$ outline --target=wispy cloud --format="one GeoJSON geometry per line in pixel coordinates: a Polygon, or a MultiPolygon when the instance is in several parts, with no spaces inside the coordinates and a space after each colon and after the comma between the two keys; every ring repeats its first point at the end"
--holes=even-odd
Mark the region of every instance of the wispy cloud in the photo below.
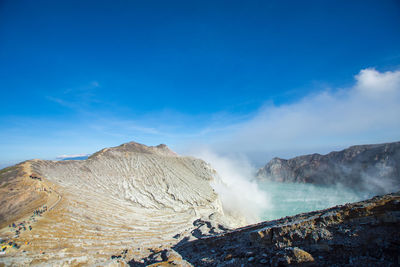
{"type": "Polygon", "coordinates": [[[82,86],[72,87],[68,88],[63,91],[63,94],[68,94],[75,93],[73,94],[81,93],[79,94],[91,92],[95,89],[99,87],[100,87],[100,85],[98,81],[92,81],[82,86]]]}
{"type": "Polygon", "coordinates": [[[264,211],[270,208],[267,195],[256,186],[251,180],[256,169],[267,162],[270,157],[286,153],[292,156],[306,152],[316,152],[322,148],[326,148],[330,150],[335,147],[355,144],[393,141],[400,139],[400,71],[390,72],[380,72],[374,69],[365,69],[355,76],[355,83],[352,87],[333,90],[324,90],[308,96],[294,103],[278,106],[272,105],[265,105],[252,117],[246,121],[226,126],[224,131],[207,131],[209,137],[202,142],[193,142],[187,152],[203,159],[210,163],[218,172],[220,177],[214,184],[214,188],[219,194],[226,211],[238,211],[246,217],[249,222],[256,222],[264,211]]]}
{"type": "Polygon", "coordinates": [[[50,101],[58,104],[64,107],[68,108],[77,112],[87,112],[92,104],[100,103],[102,102],[96,96],[96,89],[100,87],[99,81],[93,81],[83,86],[71,87],[66,89],[60,92],[57,92],[52,95],[48,95],[44,97],[50,101]]]}
{"type": "Polygon", "coordinates": [[[77,107],[76,103],[59,98],[51,96],[46,96],[46,99],[53,102],[58,104],[64,107],[65,107],[73,109],[77,107]]]}
{"type": "MultiPolygon", "coordinates": [[[[259,166],[274,156],[288,157],[311,152],[325,152],[355,144],[388,142],[400,139],[400,71],[380,72],[374,69],[363,69],[356,75],[354,85],[347,88],[326,88],[289,104],[280,105],[266,104],[253,113],[239,115],[221,111],[216,114],[205,114],[193,115],[170,111],[160,111],[136,116],[130,113],[129,107],[123,107],[117,112],[111,113],[106,110],[88,108],[89,112],[79,106],[85,98],[60,98],[56,96],[48,97],[49,100],[76,110],[76,116],[62,121],[50,118],[22,118],[14,117],[4,122],[0,132],[1,139],[9,141],[0,142],[3,148],[10,152],[2,157],[7,160],[13,152],[28,158],[35,157],[53,157],[60,154],[90,153],[107,146],[112,146],[129,141],[136,141],[151,145],[166,143],[181,154],[187,154],[205,147],[218,154],[241,154],[250,158],[253,163],[259,166]],[[34,145],[35,149],[27,152],[26,143],[34,145]],[[37,155],[38,151],[48,151],[43,156],[37,155]],[[9,136],[13,136],[11,143],[9,136]]],[[[89,90],[96,90],[98,83],[94,81],[89,90]]],[[[75,94],[71,91],[65,94],[75,94]]]]}
{"type": "MultiPolygon", "coordinates": [[[[277,105],[271,103],[263,105],[256,113],[237,115],[224,112],[194,116],[170,111],[147,114],[133,118],[125,118],[120,116],[104,115],[92,116],[86,127],[96,135],[105,135],[115,139],[128,141],[133,140],[152,143],[168,143],[184,155],[205,146],[220,154],[245,154],[258,164],[265,163],[271,156],[293,156],[297,154],[313,152],[324,152],[354,144],[387,142],[397,140],[400,136],[400,75],[400,71],[393,71],[381,72],[371,68],[361,70],[354,78],[355,82],[353,86],[346,88],[325,88],[289,104],[277,105]]],[[[66,105],[62,100],[54,100],[66,105]]]]}
{"type": "Polygon", "coordinates": [[[232,126],[230,131],[221,133],[209,139],[208,145],[220,153],[243,153],[254,157],[265,156],[269,153],[281,153],[318,150],[355,144],[392,141],[400,139],[400,71],[394,71],[380,72],[374,69],[363,69],[355,77],[355,84],[349,88],[327,89],[305,97],[294,103],[285,105],[265,105],[249,120],[232,126]]]}

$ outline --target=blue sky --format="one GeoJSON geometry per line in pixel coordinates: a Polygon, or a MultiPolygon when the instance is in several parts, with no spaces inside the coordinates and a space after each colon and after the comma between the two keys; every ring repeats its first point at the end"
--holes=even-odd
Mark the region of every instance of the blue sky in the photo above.
{"type": "Polygon", "coordinates": [[[104,147],[117,145],[129,141],[136,141],[150,145],[165,143],[183,154],[196,147],[209,146],[221,153],[242,152],[261,163],[273,155],[288,156],[308,152],[322,152],[356,143],[383,142],[400,140],[399,119],[389,116],[395,113],[400,65],[400,3],[396,1],[4,1],[0,1],[0,88],[1,92],[0,119],[0,165],[32,158],[54,158],[62,154],[91,153],[104,147]],[[380,88],[393,87],[390,99],[366,98],[366,88],[370,88],[368,81],[378,83],[380,88]],[[342,124],[330,123],[332,110],[323,109],[330,105],[333,110],[340,107],[346,102],[352,120],[342,124]],[[373,119],[362,127],[349,127],[361,121],[365,110],[377,109],[376,124],[373,119]],[[321,122],[336,126],[331,135],[323,131],[314,137],[315,129],[326,128],[321,122]],[[294,125],[310,123],[309,132],[294,125]],[[312,112],[321,114],[320,119],[310,118],[312,112]],[[290,117],[287,112],[297,114],[298,119],[290,117]],[[249,134],[249,127],[255,130],[249,134]]]}

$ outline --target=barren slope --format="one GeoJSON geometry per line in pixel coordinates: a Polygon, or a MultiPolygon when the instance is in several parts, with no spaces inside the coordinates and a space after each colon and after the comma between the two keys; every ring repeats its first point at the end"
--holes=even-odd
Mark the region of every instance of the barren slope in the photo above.
{"type": "MultiPolygon", "coordinates": [[[[38,186],[27,183],[26,188],[31,195],[27,199],[34,200],[38,194],[40,202],[34,203],[43,213],[33,216],[33,209],[20,210],[18,215],[20,219],[15,221],[16,228],[7,226],[1,230],[1,237],[17,244],[21,248],[7,248],[6,255],[0,256],[0,263],[23,265],[33,264],[46,265],[104,264],[112,255],[116,255],[128,249],[124,254],[128,258],[141,258],[149,254],[149,248],[157,248],[161,246],[170,246],[176,243],[184,236],[191,236],[190,231],[197,227],[192,223],[198,219],[211,221],[208,228],[203,230],[217,232],[230,224],[235,227],[235,223],[224,216],[218,197],[209,184],[215,172],[202,160],[186,157],[179,157],[164,145],[149,147],[135,143],[128,143],[115,148],[105,149],[96,153],[85,161],[51,161],[33,160],[24,163],[24,172],[14,176],[14,185],[26,180],[38,186]]],[[[3,192],[1,198],[8,197],[9,192],[3,192]]],[[[11,197],[6,203],[15,201],[11,197]]]]}
{"type": "Polygon", "coordinates": [[[0,170],[0,228],[4,227],[18,219],[25,214],[33,212],[37,207],[46,203],[48,199],[48,194],[43,191],[41,185],[38,180],[30,179],[26,169],[29,169],[29,163],[22,163],[18,165],[0,170]]]}

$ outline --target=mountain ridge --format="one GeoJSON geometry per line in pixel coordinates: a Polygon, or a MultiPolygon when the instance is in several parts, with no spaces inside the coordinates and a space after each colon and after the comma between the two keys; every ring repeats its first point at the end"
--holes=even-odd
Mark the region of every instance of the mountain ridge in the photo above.
{"type": "Polygon", "coordinates": [[[385,188],[397,187],[400,183],[400,142],[366,145],[356,145],[340,151],[334,151],[324,155],[315,153],[296,157],[289,159],[274,158],[263,167],[259,169],[256,175],[260,180],[269,180],[283,182],[295,182],[321,184],[329,185],[334,184],[339,184],[363,190],[371,189],[369,186],[378,193],[389,193],[385,188]],[[374,176],[375,182],[383,184],[372,185],[374,176]]]}

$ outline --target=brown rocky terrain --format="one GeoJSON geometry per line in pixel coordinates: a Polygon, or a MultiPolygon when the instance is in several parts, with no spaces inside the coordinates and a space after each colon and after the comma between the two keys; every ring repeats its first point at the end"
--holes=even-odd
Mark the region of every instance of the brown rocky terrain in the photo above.
{"type": "Polygon", "coordinates": [[[49,201],[49,194],[45,190],[46,186],[38,181],[40,180],[31,179],[27,174],[29,163],[23,163],[16,166],[10,167],[0,170],[0,194],[1,198],[0,203],[0,229],[15,221],[26,214],[32,213],[39,206],[43,205],[49,201]]]}
{"type": "Polygon", "coordinates": [[[369,200],[298,215],[252,225],[211,237],[207,237],[189,242],[182,241],[173,248],[188,262],[194,266],[318,266],[400,266],[400,192],[376,197],[369,200]]]}
{"type": "Polygon", "coordinates": [[[277,158],[273,159],[257,172],[257,177],[262,180],[269,180],[281,182],[293,182],[322,184],[326,185],[339,184],[356,189],[372,191],[378,194],[382,194],[400,190],[400,142],[382,144],[353,146],[341,151],[336,152],[332,152],[326,155],[315,154],[300,156],[288,160],[277,158]]]}

